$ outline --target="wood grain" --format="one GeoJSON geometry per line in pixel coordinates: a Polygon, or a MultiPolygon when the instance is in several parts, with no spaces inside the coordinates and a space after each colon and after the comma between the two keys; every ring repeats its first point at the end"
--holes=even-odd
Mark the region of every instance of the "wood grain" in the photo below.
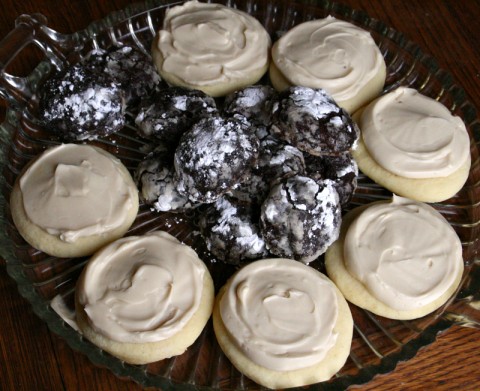
{"type": "MultiPolygon", "coordinates": [[[[86,357],[75,352],[62,340],[50,332],[45,324],[36,317],[27,301],[20,296],[13,281],[7,276],[4,263],[0,265],[0,390],[28,391],[33,390],[90,390],[95,391],[120,390],[141,390],[139,386],[130,380],[118,378],[108,370],[94,366],[86,357]]],[[[480,52],[478,42],[480,35],[480,2],[475,0],[341,0],[340,2],[367,13],[399,31],[403,32],[408,39],[417,43],[424,52],[436,58],[440,66],[450,72],[476,107],[480,108],[480,52]]],[[[480,330],[453,327],[437,338],[436,342],[420,351],[414,358],[397,366],[396,370],[386,375],[378,376],[367,385],[351,387],[356,390],[480,390],[480,330]]],[[[131,2],[127,0],[27,0],[20,1],[2,0],[2,11],[0,15],[0,38],[5,36],[14,26],[15,19],[19,14],[39,12],[47,16],[51,28],[63,33],[68,33],[84,28],[93,20],[102,18],[112,11],[123,8],[131,2]]],[[[21,75],[28,73],[36,53],[32,50],[9,67],[10,72],[21,75]]],[[[0,115],[3,121],[5,105],[2,101],[0,115]]]]}

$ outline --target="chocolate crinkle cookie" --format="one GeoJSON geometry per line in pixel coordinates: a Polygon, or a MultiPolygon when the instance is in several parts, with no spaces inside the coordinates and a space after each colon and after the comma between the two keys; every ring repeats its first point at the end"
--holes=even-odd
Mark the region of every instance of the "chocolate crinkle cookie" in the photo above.
{"type": "Polygon", "coordinates": [[[182,212],[192,208],[193,205],[188,198],[178,192],[176,180],[174,175],[173,158],[172,154],[165,150],[163,146],[159,146],[153,151],[148,154],[139,164],[134,174],[134,179],[139,190],[141,200],[154,209],[159,212],[182,212]]]}
{"type": "Polygon", "coordinates": [[[137,104],[140,100],[162,87],[161,79],[154,66],[153,61],[150,55],[145,53],[136,47],[126,45],[124,46],[115,46],[106,50],[94,50],[84,61],[85,65],[102,72],[110,74],[120,85],[125,92],[126,104],[128,106],[137,104]]]}
{"type": "Polygon", "coordinates": [[[202,118],[211,116],[217,113],[217,109],[215,100],[201,91],[197,90],[192,90],[181,87],[169,87],[158,92],[149,99],[144,100],[139,106],[139,110],[137,115],[135,121],[139,135],[145,138],[154,140],[159,143],[163,143],[168,146],[175,147],[183,133],[202,118]]]}
{"type": "Polygon", "coordinates": [[[270,183],[298,174],[302,174],[305,170],[305,165],[303,153],[295,147],[275,138],[270,136],[260,141],[260,151],[258,163],[258,169],[262,171],[266,177],[270,178],[270,183]]]}
{"type": "Polygon", "coordinates": [[[321,180],[328,179],[332,180],[333,185],[339,194],[341,206],[345,206],[349,203],[353,195],[357,185],[358,167],[350,152],[345,152],[337,155],[331,155],[317,156],[306,154],[304,156],[306,168],[306,172],[308,176],[316,180],[321,180]]]}
{"type": "Polygon", "coordinates": [[[260,221],[261,232],[270,252],[280,257],[291,258],[307,264],[325,252],[330,245],[338,238],[341,222],[341,209],[338,194],[330,180],[316,181],[306,176],[294,176],[274,186],[262,206],[260,221]]]}
{"type": "Polygon", "coordinates": [[[83,64],[79,63],[70,67],[65,71],[47,80],[41,88],[39,110],[39,118],[45,127],[62,140],[75,141],[94,139],[112,134],[121,129],[125,123],[125,94],[123,90],[110,74],[86,68],[83,64]]]}
{"type": "Polygon", "coordinates": [[[359,129],[346,111],[338,106],[331,96],[321,89],[315,89],[304,87],[295,86],[282,91],[277,97],[273,104],[271,132],[303,151],[315,155],[319,155],[327,153],[335,153],[347,151],[355,146],[359,136],[359,129]]]}
{"type": "Polygon", "coordinates": [[[258,157],[258,139],[255,134],[253,127],[244,121],[240,121],[234,118],[225,118],[218,115],[211,117],[205,118],[194,124],[190,130],[184,133],[175,152],[174,164],[178,182],[178,190],[193,202],[211,203],[234,188],[240,183],[247,179],[258,157]]]}
{"type": "Polygon", "coordinates": [[[232,195],[236,198],[254,203],[260,205],[264,200],[268,194],[272,185],[288,177],[299,174],[304,174],[305,170],[305,164],[303,154],[300,150],[272,136],[268,136],[260,140],[259,155],[257,163],[253,169],[249,180],[241,184],[232,191],[232,195]]]}
{"type": "Polygon", "coordinates": [[[207,207],[200,217],[199,222],[200,231],[205,240],[208,250],[218,259],[230,264],[236,265],[265,257],[268,253],[265,242],[260,233],[258,222],[258,208],[254,208],[250,203],[241,202],[226,196],[223,196],[207,207]]]}
{"type": "Polygon", "coordinates": [[[271,120],[271,115],[273,99],[276,94],[276,92],[273,87],[266,85],[255,85],[233,92],[225,97],[224,106],[224,112],[228,115],[239,115],[244,116],[247,120],[256,125],[270,126],[271,120]]]}

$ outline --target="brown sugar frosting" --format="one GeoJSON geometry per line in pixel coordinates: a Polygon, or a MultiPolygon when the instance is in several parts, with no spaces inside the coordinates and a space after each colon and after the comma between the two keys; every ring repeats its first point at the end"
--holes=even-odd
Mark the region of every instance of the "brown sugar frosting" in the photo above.
{"type": "Polygon", "coordinates": [[[217,297],[213,315],[213,323],[216,336],[222,349],[235,366],[243,373],[263,386],[275,389],[306,385],[329,379],[342,367],[349,354],[352,340],[353,324],[351,313],[346,301],[333,283],[324,275],[311,267],[290,259],[275,258],[256,261],[242,268],[221,288],[217,297]]]}
{"type": "Polygon", "coordinates": [[[135,219],[138,209],[138,191],[129,172],[119,159],[97,147],[79,144],[62,144],[48,149],[31,162],[16,182],[11,195],[11,207],[13,219],[20,233],[32,246],[49,254],[62,257],[90,255],[100,247],[124,235],[135,219]]]}
{"type": "Polygon", "coordinates": [[[170,84],[199,89],[213,96],[225,95],[243,86],[254,84],[267,70],[269,61],[270,37],[259,21],[246,13],[233,8],[218,4],[189,1],[180,6],[174,7],[167,11],[163,26],[152,46],[152,54],[159,72],[170,84]]]}
{"type": "Polygon", "coordinates": [[[125,237],[113,242],[94,254],[83,271],[77,283],[76,292],[76,317],[80,330],[85,337],[104,350],[131,364],[145,364],[181,354],[194,343],[204,328],[211,314],[214,300],[214,290],[213,281],[206,266],[192,248],[182,243],[168,233],[161,231],[154,231],[144,235],[125,237]]]}
{"type": "Polygon", "coordinates": [[[386,67],[384,59],[370,33],[351,23],[330,17],[301,23],[290,30],[277,41],[272,48],[272,65],[270,69],[271,78],[275,88],[282,90],[291,85],[297,85],[324,89],[336,100],[338,104],[350,113],[372,100],[383,90],[386,74],[386,67]]]}

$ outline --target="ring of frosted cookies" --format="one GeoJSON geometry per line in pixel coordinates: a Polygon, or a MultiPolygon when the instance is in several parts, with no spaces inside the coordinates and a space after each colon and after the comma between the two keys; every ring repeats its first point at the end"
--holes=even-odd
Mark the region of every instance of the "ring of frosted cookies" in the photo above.
{"type": "Polygon", "coordinates": [[[213,312],[214,332],[222,350],[238,370],[265,387],[285,388],[327,381],[343,367],[351,348],[353,324],[349,303],[391,319],[414,319],[430,313],[449,300],[460,284],[463,268],[461,244],[454,230],[438,212],[424,202],[442,201],[456,194],[467,180],[470,164],[468,132],[460,119],[451,115],[447,108],[406,87],[382,95],[386,77],[385,61],[371,34],[352,24],[330,17],[298,24],[272,44],[266,29],[252,16],[227,6],[191,1],[169,9],[151,47],[152,58],[128,46],[97,52],[48,81],[40,99],[39,118],[53,138],[75,143],[110,136],[124,127],[129,112],[137,134],[148,146],[132,175],[118,160],[96,147],[65,143],[44,153],[24,171],[11,193],[12,217],[21,235],[34,247],[55,256],[91,256],[76,286],[76,313],[79,329],[90,341],[127,363],[143,364],[182,354],[199,336],[213,312]],[[124,237],[138,212],[138,198],[155,213],[192,211],[200,235],[213,259],[235,266],[236,271],[216,293],[207,265],[194,250],[163,231],[124,237]],[[359,171],[395,194],[391,200],[368,205],[344,214],[355,195],[359,171]],[[324,253],[327,277],[307,264],[320,261],[324,253]],[[92,203],[103,222],[90,225],[92,203]],[[60,204],[62,214],[51,213],[60,204]]]}

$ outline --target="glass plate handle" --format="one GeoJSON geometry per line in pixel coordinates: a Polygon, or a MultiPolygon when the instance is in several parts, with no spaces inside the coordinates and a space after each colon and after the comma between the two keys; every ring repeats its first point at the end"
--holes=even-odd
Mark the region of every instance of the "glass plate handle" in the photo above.
{"type": "Polygon", "coordinates": [[[480,329],[480,260],[478,259],[472,263],[471,269],[462,285],[462,287],[455,300],[444,313],[442,317],[456,325],[460,326],[480,329]]]}
{"type": "Polygon", "coordinates": [[[15,108],[23,107],[30,98],[36,89],[39,78],[34,76],[38,73],[36,66],[32,68],[33,70],[31,74],[24,77],[11,74],[7,72],[8,65],[24,50],[28,48],[32,44],[40,48],[44,56],[37,65],[41,65],[61,69],[67,60],[65,55],[70,49],[76,45],[80,36],[76,35],[65,35],[57,32],[47,27],[47,18],[41,14],[34,14],[30,15],[21,15],[16,19],[14,28],[0,43],[0,97],[4,99],[9,105],[15,108]]]}

